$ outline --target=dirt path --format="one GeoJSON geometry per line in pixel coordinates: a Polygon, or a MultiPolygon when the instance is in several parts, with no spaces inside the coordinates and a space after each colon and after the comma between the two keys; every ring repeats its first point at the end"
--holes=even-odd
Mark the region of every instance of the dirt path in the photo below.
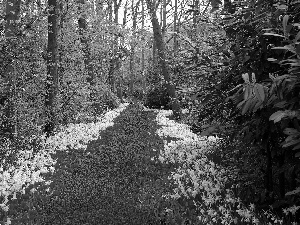
{"type": "Polygon", "coordinates": [[[156,211],[161,206],[159,200],[162,194],[171,189],[167,179],[171,169],[161,164],[156,160],[151,160],[159,155],[159,150],[164,148],[163,141],[155,132],[159,128],[155,121],[156,113],[152,111],[143,111],[135,105],[129,105],[114,121],[114,125],[101,132],[100,139],[90,142],[85,152],[77,150],[67,152],[59,152],[53,157],[58,159],[56,167],[56,172],[50,179],[54,181],[50,186],[55,192],[49,197],[37,196],[34,204],[37,211],[38,224],[60,224],[69,225],[100,224],[115,225],[119,224],[138,225],[160,224],[156,211]]]}

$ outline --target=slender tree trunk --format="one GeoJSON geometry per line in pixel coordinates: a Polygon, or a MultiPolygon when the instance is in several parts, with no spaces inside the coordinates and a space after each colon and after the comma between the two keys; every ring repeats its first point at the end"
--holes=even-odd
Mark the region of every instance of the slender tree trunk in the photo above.
{"type": "MultiPolygon", "coordinates": [[[[117,67],[119,57],[116,56],[117,48],[118,37],[116,36],[115,35],[111,44],[112,54],[110,59],[110,63],[108,77],[108,81],[110,85],[112,93],[116,93],[116,83],[115,70],[117,67]]],[[[109,19],[110,21],[115,23],[116,26],[118,23],[118,14],[119,10],[122,0],[113,0],[113,2],[110,1],[109,4],[109,10],[110,8],[109,16],[110,14],[109,19]],[[115,16],[113,21],[112,14],[112,8],[114,8],[114,12],[115,16]],[[114,7],[112,6],[113,4],[114,6],[114,7]]]]}
{"type": "Polygon", "coordinates": [[[193,4],[194,6],[193,21],[193,36],[192,40],[196,40],[197,32],[198,17],[199,11],[199,0],[194,0],[193,4]]]}
{"type": "Polygon", "coordinates": [[[119,0],[119,2],[116,0],[114,0],[114,12],[115,16],[114,20],[115,24],[118,24],[118,19],[119,13],[118,15],[119,10],[122,0],[119,0]]]}
{"type": "Polygon", "coordinates": [[[103,11],[104,5],[102,4],[105,4],[101,1],[96,1],[95,6],[96,4],[96,15],[101,18],[105,17],[104,16],[104,11],[103,13],[104,9],[103,11]]]}
{"type": "MultiPolygon", "coordinates": [[[[114,78],[113,74],[114,68],[114,45],[112,41],[111,45],[112,53],[110,56],[109,63],[108,79],[108,83],[110,86],[112,92],[114,92],[114,78]]],[[[113,4],[112,0],[109,0],[108,3],[108,17],[109,23],[111,23],[112,25],[113,20],[112,16],[113,12],[113,4]]]]}
{"type": "Polygon", "coordinates": [[[131,9],[132,11],[132,21],[133,23],[132,28],[133,38],[134,42],[131,42],[130,59],[130,82],[129,89],[130,95],[132,95],[134,90],[135,71],[134,61],[135,55],[135,34],[137,26],[137,11],[139,3],[139,1],[138,1],[135,6],[134,1],[132,1],[131,9]]]}
{"type": "Polygon", "coordinates": [[[61,81],[62,79],[63,81],[64,70],[63,61],[65,50],[63,43],[64,43],[64,37],[63,28],[65,20],[65,15],[63,15],[64,11],[64,3],[62,0],[59,4],[60,8],[60,13],[61,15],[59,21],[60,21],[58,27],[59,27],[58,31],[59,39],[60,37],[59,50],[59,62],[58,71],[58,75],[61,81]]]}
{"type": "Polygon", "coordinates": [[[152,53],[152,64],[153,62],[152,66],[155,74],[156,73],[158,72],[157,70],[157,66],[158,62],[157,61],[157,47],[156,43],[155,38],[153,38],[152,53]]]}
{"type": "MultiPolygon", "coordinates": [[[[146,85],[145,68],[145,51],[143,46],[142,51],[142,78],[143,94],[145,94],[146,89],[146,85]]],[[[142,31],[144,32],[145,22],[145,15],[144,2],[143,0],[141,1],[142,7],[142,31]]],[[[143,39],[143,44],[145,39],[144,36],[144,35],[143,33],[142,41],[143,39]]]]}
{"type": "MultiPolygon", "coordinates": [[[[120,69],[119,67],[120,74],[118,78],[118,82],[117,95],[118,97],[121,101],[122,104],[124,102],[123,97],[123,71],[121,69],[122,66],[120,61],[120,67],[119,65],[120,69]]],[[[126,1],[125,5],[123,21],[122,22],[122,23],[124,30],[127,22],[127,9],[128,1],[126,1]]],[[[125,42],[124,37],[121,38],[121,39],[122,44],[123,43],[125,42]]]]}
{"type": "Polygon", "coordinates": [[[89,44],[89,39],[86,34],[88,30],[87,27],[86,13],[84,12],[85,0],[78,0],[78,4],[79,4],[78,8],[80,15],[79,19],[78,20],[79,33],[82,47],[84,55],[84,62],[86,71],[88,76],[87,77],[87,82],[92,86],[94,83],[94,77],[92,64],[91,59],[90,49],[89,44]]]}
{"type": "MultiPolygon", "coordinates": [[[[174,33],[173,40],[173,54],[175,60],[176,58],[176,57],[178,49],[178,44],[177,35],[178,31],[177,27],[178,13],[178,0],[173,0],[175,1],[174,10],[174,19],[173,23],[174,27],[173,29],[174,33]]],[[[177,77],[177,65],[174,65],[173,69],[174,77],[177,77]]]]}
{"type": "Polygon", "coordinates": [[[177,28],[178,12],[178,0],[173,0],[175,1],[174,12],[174,29],[173,27],[174,35],[174,40],[173,47],[174,57],[177,53],[178,47],[177,34],[178,30],[177,28]]]}
{"type": "Polygon", "coordinates": [[[166,9],[167,5],[166,0],[163,0],[162,11],[162,36],[163,40],[164,40],[166,32],[166,26],[167,22],[166,24],[167,17],[167,13],[166,9]]]}
{"type": "MultiPolygon", "coordinates": [[[[8,134],[8,136],[12,141],[16,134],[16,113],[15,104],[16,74],[13,66],[14,60],[10,57],[9,57],[6,68],[4,77],[6,85],[5,90],[5,94],[4,92],[1,100],[5,106],[4,117],[2,125],[3,127],[3,131],[8,134]]],[[[7,0],[5,10],[6,15],[5,30],[5,37],[7,41],[7,45],[10,46],[16,43],[16,38],[18,30],[17,27],[18,26],[17,21],[19,20],[21,1],[19,0],[7,0]]]]}
{"type": "Polygon", "coordinates": [[[49,0],[48,3],[49,8],[48,11],[49,12],[48,17],[48,47],[47,51],[48,55],[47,62],[47,71],[46,90],[45,103],[47,120],[44,129],[44,131],[48,137],[53,133],[56,124],[55,107],[55,100],[57,92],[58,86],[58,67],[57,63],[58,57],[58,27],[59,5],[57,0],[49,0]]]}
{"type": "Polygon", "coordinates": [[[170,76],[169,67],[166,61],[165,50],[165,44],[164,44],[160,26],[159,25],[155,10],[151,0],[147,0],[147,4],[150,12],[153,29],[153,33],[155,41],[157,46],[159,62],[161,67],[162,72],[166,85],[169,96],[171,98],[171,102],[173,114],[175,119],[181,119],[181,111],[179,103],[176,97],[175,87],[174,86],[171,80],[170,76]]]}
{"type": "Polygon", "coordinates": [[[126,1],[125,6],[123,20],[123,27],[125,30],[125,28],[127,21],[127,9],[128,1],[126,1]]]}
{"type": "Polygon", "coordinates": [[[112,0],[109,0],[108,3],[108,18],[109,22],[112,22],[113,20],[112,18],[113,12],[112,6],[113,8],[112,4],[113,4],[112,0]]]}

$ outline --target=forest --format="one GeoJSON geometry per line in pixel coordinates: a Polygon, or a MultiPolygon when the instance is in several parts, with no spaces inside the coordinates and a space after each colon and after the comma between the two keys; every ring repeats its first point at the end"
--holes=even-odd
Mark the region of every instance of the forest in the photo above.
{"type": "Polygon", "coordinates": [[[80,224],[177,225],[245,225],[296,225],[300,223],[300,0],[41,0],[0,0],[0,224],[57,225],[80,224]]]}

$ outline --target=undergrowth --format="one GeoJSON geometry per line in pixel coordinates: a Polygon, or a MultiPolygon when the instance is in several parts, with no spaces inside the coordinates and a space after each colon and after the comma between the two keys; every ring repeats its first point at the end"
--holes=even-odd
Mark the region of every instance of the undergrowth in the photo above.
{"type": "Polygon", "coordinates": [[[3,198],[1,220],[7,224],[146,224],[168,224],[172,225],[193,224],[283,224],[283,221],[269,211],[264,212],[258,209],[251,199],[241,199],[241,190],[245,191],[246,187],[239,187],[235,186],[237,179],[241,178],[237,167],[241,167],[242,162],[238,162],[235,168],[231,167],[230,154],[220,150],[222,140],[217,138],[201,138],[191,132],[189,126],[177,123],[167,118],[172,111],[160,110],[150,110],[135,102],[120,110],[109,112],[96,123],[78,124],[72,124],[68,127],[64,127],[53,137],[47,140],[47,144],[36,145],[35,153],[28,151],[20,152],[18,163],[19,167],[11,167],[11,174],[2,171],[2,181],[6,178],[7,184],[2,184],[1,194],[3,198]],[[42,151],[36,149],[48,148],[48,154],[42,151]],[[21,181],[16,184],[12,181],[21,181]]]}

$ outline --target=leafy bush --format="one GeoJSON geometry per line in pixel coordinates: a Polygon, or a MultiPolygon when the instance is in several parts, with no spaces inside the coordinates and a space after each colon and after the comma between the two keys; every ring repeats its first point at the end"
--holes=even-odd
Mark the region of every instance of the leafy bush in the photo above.
{"type": "Polygon", "coordinates": [[[144,97],[144,95],[143,90],[139,89],[135,90],[134,90],[133,94],[134,95],[132,96],[138,100],[142,101],[144,97]]]}
{"type": "MultiPolygon", "coordinates": [[[[261,1],[254,5],[244,1],[243,4],[229,1],[235,9],[231,12],[224,9],[225,16],[223,22],[227,38],[227,42],[220,48],[216,48],[223,61],[217,74],[218,80],[213,81],[214,89],[208,89],[199,113],[199,123],[206,131],[202,134],[209,135],[217,132],[228,140],[237,140],[253,147],[257,156],[249,157],[248,148],[239,145],[229,147],[236,149],[230,153],[235,160],[227,165],[233,167],[241,161],[245,162],[241,168],[249,167],[254,172],[254,168],[261,168],[256,173],[264,173],[261,187],[257,190],[255,183],[259,181],[252,177],[239,173],[240,178],[237,183],[241,184],[240,191],[246,191],[246,184],[248,184],[249,196],[240,196],[243,201],[248,201],[252,197],[260,207],[268,211],[270,204],[276,214],[283,216],[289,212],[299,221],[299,210],[293,205],[299,205],[299,164],[299,142],[299,51],[299,1],[261,1]],[[219,104],[213,94],[220,92],[219,104]],[[204,126],[203,120],[207,120],[208,126],[204,126]],[[261,160],[265,165],[258,165],[261,160]],[[228,134],[232,134],[231,139],[228,134]],[[285,209],[288,206],[290,210],[285,209]]],[[[284,223],[289,225],[292,220],[286,217],[284,223]]]]}
{"type": "Polygon", "coordinates": [[[166,87],[163,85],[158,85],[149,91],[149,92],[146,97],[145,106],[149,108],[155,109],[159,109],[163,108],[167,110],[171,109],[169,96],[166,87]]]}

